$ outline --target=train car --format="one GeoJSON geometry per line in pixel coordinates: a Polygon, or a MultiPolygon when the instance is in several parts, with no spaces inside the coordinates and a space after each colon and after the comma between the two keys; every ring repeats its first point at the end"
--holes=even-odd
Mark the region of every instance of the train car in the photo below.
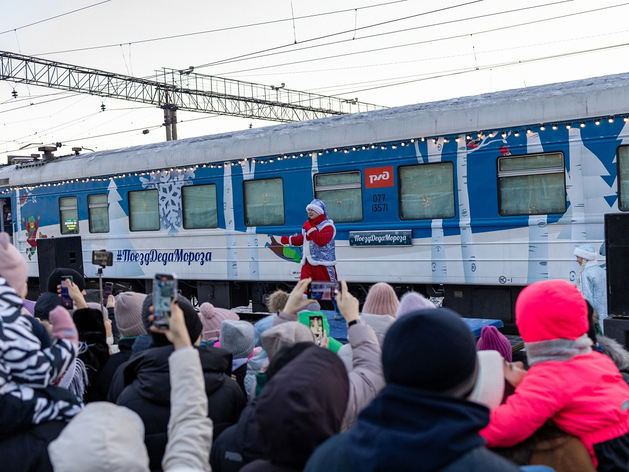
{"type": "Polygon", "coordinates": [[[144,283],[160,272],[176,272],[186,293],[227,306],[251,301],[260,308],[263,294],[277,286],[290,285],[299,279],[301,248],[280,246],[279,236],[298,233],[306,217],[305,206],[315,197],[324,201],[337,228],[336,241],[339,277],[364,294],[370,284],[385,280],[402,291],[412,288],[429,295],[444,295],[444,304],[470,316],[501,319],[512,324],[515,299],[523,286],[539,280],[558,278],[574,281],[579,268],[572,251],[585,241],[601,248],[604,238],[603,215],[629,209],[629,73],[409,106],[82,155],[51,157],[0,168],[0,202],[11,210],[5,229],[13,232],[14,243],[25,256],[33,283],[39,275],[38,242],[49,238],[80,237],[86,276],[94,277],[98,268],[90,263],[92,250],[112,251],[115,263],[104,271],[106,280],[144,283]]]}

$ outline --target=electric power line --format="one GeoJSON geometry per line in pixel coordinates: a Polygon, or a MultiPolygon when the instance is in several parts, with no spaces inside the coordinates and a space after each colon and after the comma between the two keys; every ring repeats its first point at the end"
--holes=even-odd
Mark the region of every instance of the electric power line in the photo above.
{"type": "Polygon", "coordinates": [[[41,20],[25,25],[15,28],[0,32],[0,35],[14,31],[15,31],[39,24],[68,15],[97,6],[106,3],[110,2],[112,0],[103,0],[103,1],[74,10],[64,13],[57,15],[41,20]]]}

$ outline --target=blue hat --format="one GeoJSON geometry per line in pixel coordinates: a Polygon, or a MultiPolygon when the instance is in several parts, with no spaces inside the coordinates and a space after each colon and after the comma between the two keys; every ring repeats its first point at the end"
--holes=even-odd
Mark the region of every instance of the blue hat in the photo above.
{"type": "Polygon", "coordinates": [[[584,244],[577,247],[574,251],[574,255],[581,258],[589,261],[597,259],[597,254],[593,246],[589,244],[584,244]]]}
{"type": "Polygon", "coordinates": [[[325,215],[327,219],[327,210],[325,205],[324,202],[318,199],[314,199],[307,205],[306,210],[312,210],[316,212],[320,215],[325,214],[325,215]]]}

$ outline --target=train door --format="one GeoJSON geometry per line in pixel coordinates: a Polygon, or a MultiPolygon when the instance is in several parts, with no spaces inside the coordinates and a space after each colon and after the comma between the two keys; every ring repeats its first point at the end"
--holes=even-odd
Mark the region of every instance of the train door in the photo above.
{"type": "Polygon", "coordinates": [[[13,241],[13,219],[11,203],[11,198],[0,198],[0,214],[3,216],[0,220],[0,231],[8,233],[12,243],[13,241]]]}

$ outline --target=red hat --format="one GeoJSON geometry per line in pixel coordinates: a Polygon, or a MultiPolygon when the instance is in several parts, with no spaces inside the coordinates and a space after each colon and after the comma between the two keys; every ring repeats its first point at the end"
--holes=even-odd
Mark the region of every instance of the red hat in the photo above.
{"type": "Polygon", "coordinates": [[[588,329],[588,312],[585,300],[577,288],[565,280],[548,280],[534,283],[524,288],[518,297],[515,308],[516,314],[516,323],[523,341],[528,343],[558,339],[574,340],[586,333],[588,329]]]}

